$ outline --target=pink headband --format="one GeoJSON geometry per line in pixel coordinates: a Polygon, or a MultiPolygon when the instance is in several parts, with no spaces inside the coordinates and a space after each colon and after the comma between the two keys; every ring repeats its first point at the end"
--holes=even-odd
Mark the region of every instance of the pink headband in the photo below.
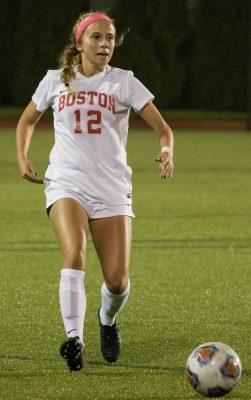
{"type": "Polygon", "coordinates": [[[109,17],[104,14],[100,13],[93,13],[87,17],[80,22],[76,29],[75,34],[76,41],[78,41],[80,39],[84,32],[87,27],[92,23],[97,21],[102,20],[106,21],[112,24],[113,24],[113,22],[109,17]]]}

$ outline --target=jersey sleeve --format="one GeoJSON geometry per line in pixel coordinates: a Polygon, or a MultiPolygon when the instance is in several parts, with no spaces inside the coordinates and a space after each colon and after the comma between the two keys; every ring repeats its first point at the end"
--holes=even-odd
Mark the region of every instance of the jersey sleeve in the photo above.
{"type": "Polygon", "coordinates": [[[44,77],[40,82],[35,92],[32,97],[32,99],[36,105],[36,107],[37,111],[42,112],[44,111],[52,105],[50,91],[49,89],[50,87],[49,83],[50,79],[50,71],[48,71],[46,75],[44,77]]]}
{"type": "Polygon", "coordinates": [[[129,105],[133,108],[135,112],[139,112],[148,102],[153,100],[154,96],[138,79],[134,77],[133,71],[129,71],[128,77],[127,77],[128,99],[129,105]]]}

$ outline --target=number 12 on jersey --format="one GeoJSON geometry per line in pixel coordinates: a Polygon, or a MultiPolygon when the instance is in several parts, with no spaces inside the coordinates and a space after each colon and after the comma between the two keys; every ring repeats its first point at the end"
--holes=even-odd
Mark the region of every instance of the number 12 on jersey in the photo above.
{"type": "MultiPolygon", "coordinates": [[[[97,110],[90,110],[86,113],[88,117],[94,117],[87,120],[87,133],[90,134],[101,134],[101,127],[94,127],[94,125],[101,125],[101,111],[97,110]]],[[[74,133],[78,134],[82,134],[83,132],[81,128],[81,109],[80,111],[79,109],[74,111],[75,117],[75,126],[74,133]]]]}

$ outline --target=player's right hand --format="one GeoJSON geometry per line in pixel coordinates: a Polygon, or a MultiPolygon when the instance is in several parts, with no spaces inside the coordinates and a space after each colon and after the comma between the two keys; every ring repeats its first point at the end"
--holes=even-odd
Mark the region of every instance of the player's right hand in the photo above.
{"type": "Polygon", "coordinates": [[[24,158],[23,158],[20,160],[19,158],[18,162],[21,174],[22,177],[34,183],[41,184],[43,184],[43,179],[42,179],[37,176],[37,172],[35,172],[35,169],[33,164],[32,161],[24,158]]]}

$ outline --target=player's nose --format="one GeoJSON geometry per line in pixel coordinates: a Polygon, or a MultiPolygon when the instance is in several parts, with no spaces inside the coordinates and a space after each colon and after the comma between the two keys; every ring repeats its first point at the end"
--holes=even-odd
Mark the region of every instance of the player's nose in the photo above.
{"type": "Polygon", "coordinates": [[[107,53],[108,55],[109,52],[108,45],[101,45],[100,47],[100,51],[103,52],[107,53]]]}
{"type": "Polygon", "coordinates": [[[109,48],[108,47],[108,40],[104,37],[103,36],[101,43],[101,47],[109,48]]]}

